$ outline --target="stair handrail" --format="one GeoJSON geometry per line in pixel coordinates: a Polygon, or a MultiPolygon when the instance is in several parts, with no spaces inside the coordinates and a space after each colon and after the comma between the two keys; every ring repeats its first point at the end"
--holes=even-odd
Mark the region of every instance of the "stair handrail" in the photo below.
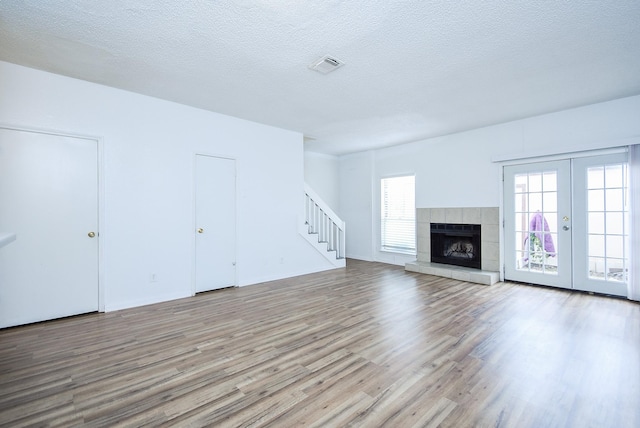
{"type": "Polygon", "coordinates": [[[305,183],[304,189],[306,194],[329,216],[329,218],[343,230],[346,224],[329,206],[316,192],[305,183]]]}
{"type": "Polygon", "coordinates": [[[328,242],[330,250],[335,250],[338,258],[344,258],[346,251],[345,232],[346,224],[312,188],[305,183],[304,189],[305,191],[305,221],[309,228],[309,233],[319,233],[319,241],[328,242]],[[318,216],[322,217],[323,221],[318,221],[318,216]],[[327,225],[325,221],[331,222],[327,225]]]}

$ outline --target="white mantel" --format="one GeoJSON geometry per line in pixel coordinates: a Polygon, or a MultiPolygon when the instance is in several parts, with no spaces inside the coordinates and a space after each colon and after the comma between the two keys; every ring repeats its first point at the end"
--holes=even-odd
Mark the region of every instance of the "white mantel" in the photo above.
{"type": "Polygon", "coordinates": [[[0,232],[0,248],[3,247],[16,240],[16,234],[14,233],[8,233],[0,232]]]}

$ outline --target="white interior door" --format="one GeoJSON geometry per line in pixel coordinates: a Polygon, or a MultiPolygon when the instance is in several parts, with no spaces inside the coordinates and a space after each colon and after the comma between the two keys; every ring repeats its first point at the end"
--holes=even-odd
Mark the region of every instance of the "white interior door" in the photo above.
{"type": "Polygon", "coordinates": [[[628,216],[627,155],[622,153],[504,167],[505,271],[504,279],[622,296],[626,295],[629,246],[628,231],[628,216]]]}
{"type": "Polygon", "coordinates": [[[202,292],[236,285],[236,244],[235,175],[235,160],[196,154],[195,213],[195,292],[202,292]]]}
{"type": "Polygon", "coordinates": [[[98,180],[97,141],[32,132],[0,129],[0,231],[17,234],[16,240],[0,250],[0,328],[84,313],[98,311],[99,299],[98,276],[98,180]]]}

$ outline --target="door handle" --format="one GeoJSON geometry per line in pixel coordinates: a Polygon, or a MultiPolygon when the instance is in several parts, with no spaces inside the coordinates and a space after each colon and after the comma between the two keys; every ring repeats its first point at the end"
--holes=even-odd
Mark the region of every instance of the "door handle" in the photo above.
{"type": "Polygon", "coordinates": [[[565,231],[567,231],[571,228],[570,227],[566,225],[561,228],[565,231]]]}
{"type": "Polygon", "coordinates": [[[202,234],[204,231],[204,229],[202,228],[198,228],[197,231],[198,233],[202,234]]]}
{"type": "Polygon", "coordinates": [[[95,232],[92,231],[87,234],[89,236],[87,237],[94,238],[96,236],[95,232]]]}

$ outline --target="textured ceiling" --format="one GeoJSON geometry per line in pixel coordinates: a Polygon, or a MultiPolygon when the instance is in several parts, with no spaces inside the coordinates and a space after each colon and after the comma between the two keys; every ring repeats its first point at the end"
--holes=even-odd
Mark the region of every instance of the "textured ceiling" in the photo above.
{"type": "Polygon", "coordinates": [[[306,136],[306,150],[337,154],[402,143],[603,101],[640,94],[640,0],[550,1],[546,0],[432,1],[352,0],[113,0],[102,2],[75,0],[4,0],[0,2],[0,60],[15,63],[301,132],[306,136]],[[325,53],[344,61],[347,65],[325,76],[306,67],[325,53]]]}

